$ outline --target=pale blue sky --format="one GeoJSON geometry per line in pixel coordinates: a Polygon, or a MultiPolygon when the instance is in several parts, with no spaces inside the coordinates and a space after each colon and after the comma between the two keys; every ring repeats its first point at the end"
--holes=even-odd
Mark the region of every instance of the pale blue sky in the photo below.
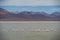
{"type": "Polygon", "coordinates": [[[60,0],[0,0],[0,4],[1,3],[0,5],[9,5],[20,6],[37,6],[50,5],[60,5],[60,0]]]}
{"type": "Polygon", "coordinates": [[[30,11],[43,12],[51,13],[54,12],[60,12],[60,0],[0,0],[0,5],[1,7],[10,11],[30,11]]]}
{"type": "Polygon", "coordinates": [[[5,9],[9,11],[15,12],[16,11],[20,12],[24,11],[28,11],[37,12],[45,12],[50,14],[51,13],[56,12],[60,12],[60,6],[0,6],[0,7],[5,9]]]}

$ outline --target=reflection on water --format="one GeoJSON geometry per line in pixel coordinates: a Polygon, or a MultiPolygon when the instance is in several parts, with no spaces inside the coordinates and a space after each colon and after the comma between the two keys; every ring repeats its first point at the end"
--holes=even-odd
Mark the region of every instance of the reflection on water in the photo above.
{"type": "Polygon", "coordinates": [[[3,40],[58,40],[60,38],[57,38],[59,34],[60,36],[60,34],[57,33],[59,33],[60,25],[59,26],[60,22],[60,21],[42,21],[44,22],[32,23],[0,23],[0,29],[1,29],[0,33],[2,33],[2,36],[1,36],[3,40]],[[55,30],[57,31],[44,32],[20,32],[20,30],[25,30],[23,31],[29,30],[27,31],[32,30],[36,30],[34,29],[46,30],[44,29],[51,30],[55,30]],[[18,30],[19,30],[19,32],[15,31],[18,30]]]}

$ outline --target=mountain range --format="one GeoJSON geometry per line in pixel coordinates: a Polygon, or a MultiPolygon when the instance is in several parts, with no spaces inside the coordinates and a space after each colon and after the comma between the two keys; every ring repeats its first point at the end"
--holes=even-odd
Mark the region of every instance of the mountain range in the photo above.
{"type": "Polygon", "coordinates": [[[60,12],[54,12],[50,14],[45,12],[34,12],[30,11],[29,13],[29,11],[17,12],[9,12],[8,10],[1,8],[0,9],[0,21],[60,21],[60,12]]]}

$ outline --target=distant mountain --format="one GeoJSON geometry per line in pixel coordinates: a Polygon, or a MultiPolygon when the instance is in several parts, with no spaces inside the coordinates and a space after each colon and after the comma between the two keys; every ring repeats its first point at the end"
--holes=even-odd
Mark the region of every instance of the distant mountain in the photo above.
{"type": "Polygon", "coordinates": [[[48,18],[46,17],[50,15],[49,14],[44,12],[33,12],[23,11],[25,12],[21,12],[17,14],[19,18],[20,17],[29,18],[48,18]]]}
{"type": "Polygon", "coordinates": [[[56,19],[60,19],[60,12],[55,12],[50,15],[54,16],[56,19]]]}
{"type": "Polygon", "coordinates": [[[16,13],[10,12],[8,10],[1,8],[0,9],[0,19],[6,18],[10,18],[14,16],[15,14],[16,13]]]}
{"type": "Polygon", "coordinates": [[[49,14],[45,12],[31,12],[27,11],[19,12],[9,12],[8,10],[1,8],[0,9],[0,20],[8,20],[6,21],[11,20],[9,21],[13,20],[14,22],[14,20],[19,21],[17,20],[22,21],[22,20],[26,21],[24,20],[31,21],[43,21],[41,20],[48,21],[55,21],[53,20],[58,21],[60,21],[60,12],[54,12],[51,14],[49,14]]]}
{"type": "Polygon", "coordinates": [[[6,9],[0,8],[0,14],[8,14],[9,13],[6,9]]]}
{"type": "Polygon", "coordinates": [[[0,8],[0,19],[3,18],[7,17],[9,12],[6,10],[2,8],[0,8]]]}

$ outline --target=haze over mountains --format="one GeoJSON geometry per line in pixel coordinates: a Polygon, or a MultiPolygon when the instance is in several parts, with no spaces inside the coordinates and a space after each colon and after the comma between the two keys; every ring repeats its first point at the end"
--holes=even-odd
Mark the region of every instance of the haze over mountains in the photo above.
{"type": "Polygon", "coordinates": [[[0,9],[0,21],[60,21],[60,12],[54,12],[50,14],[45,12],[34,12],[28,11],[16,12],[9,12],[8,10],[1,8],[0,9]]]}

